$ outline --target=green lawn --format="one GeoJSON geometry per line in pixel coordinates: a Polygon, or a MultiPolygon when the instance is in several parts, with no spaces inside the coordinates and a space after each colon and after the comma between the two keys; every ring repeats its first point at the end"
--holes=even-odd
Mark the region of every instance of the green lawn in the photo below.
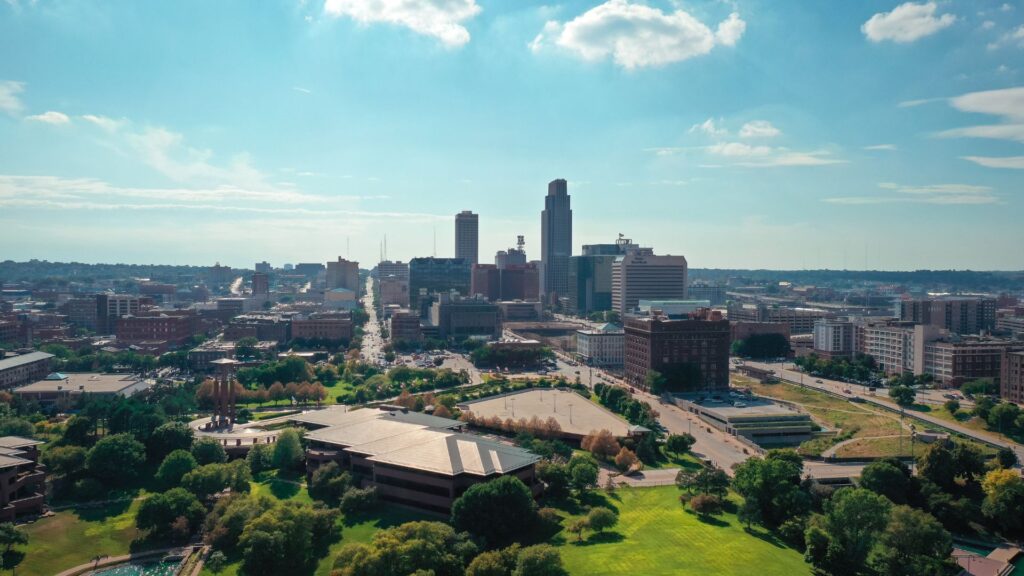
{"type": "Polygon", "coordinates": [[[27,576],[50,576],[68,568],[90,561],[97,555],[117,556],[129,553],[131,542],[136,538],[135,517],[140,502],[136,501],[99,508],[60,511],[53,517],[41,519],[24,527],[29,539],[25,557],[17,567],[17,573],[27,576]]]}
{"type": "Polygon", "coordinates": [[[619,524],[605,534],[586,538],[583,543],[575,543],[575,535],[565,533],[556,538],[566,567],[572,575],[602,576],[621,576],[625,574],[719,576],[798,576],[810,574],[810,567],[804,562],[800,553],[787,547],[772,536],[759,528],[748,534],[733,514],[727,514],[704,522],[685,510],[678,500],[679,490],[674,487],[619,489],[609,497],[609,504],[619,510],[619,524]]]}

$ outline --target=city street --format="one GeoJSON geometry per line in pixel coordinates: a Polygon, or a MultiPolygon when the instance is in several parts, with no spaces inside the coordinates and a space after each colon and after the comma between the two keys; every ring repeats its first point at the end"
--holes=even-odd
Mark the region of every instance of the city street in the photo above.
{"type": "Polygon", "coordinates": [[[364,362],[376,363],[383,354],[384,343],[376,309],[373,300],[373,279],[368,277],[365,288],[365,292],[361,300],[364,308],[368,314],[369,318],[364,328],[364,333],[362,341],[361,357],[364,362]]]}

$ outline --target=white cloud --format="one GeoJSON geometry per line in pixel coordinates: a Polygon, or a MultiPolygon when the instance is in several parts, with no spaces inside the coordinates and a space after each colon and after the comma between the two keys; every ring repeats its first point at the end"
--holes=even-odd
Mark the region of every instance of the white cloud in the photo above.
{"type": "Polygon", "coordinates": [[[892,151],[897,150],[897,146],[893,144],[879,144],[875,145],[865,146],[863,150],[878,151],[892,151]]]}
{"type": "Polygon", "coordinates": [[[926,98],[924,99],[918,99],[912,100],[902,101],[898,103],[898,107],[902,108],[906,108],[915,107],[935,102],[938,102],[948,100],[945,98],[926,98]]]}
{"type": "Polygon", "coordinates": [[[961,158],[967,160],[982,166],[991,168],[1018,169],[1024,170],[1024,156],[1008,157],[992,157],[970,156],[965,156],[961,158]]]}
{"type": "Polygon", "coordinates": [[[908,2],[898,6],[890,12],[876,13],[862,25],[861,30],[870,41],[879,42],[888,40],[899,43],[908,43],[933,34],[952,25],[957,19],[953,14],[946,14],[936,17],[937,5],[934,1],[920,4],[908,2]]]}
{"type": "Polygon", "coordinates": [[[984,30],[990,30],[994,28],[995,26],[995,22],[991,20],[986,20],[981,24],[980,28],[984,30]]]}
{"type": "Polygon", "coordinates": [[[609,0],[566,22],[549,21],[529,45],[534,53],[551,43],[586,60],[595,61],[611,57],[616,64],[627,69],[666,65],[709,53],[717,45],[734,46],[744,33],[747,24],[734,12],[713,31],[708,26],[683,10],[667,13],[662,10],[624,0],[609,0]]]}
{"type": "Polygon", "coordinates": [[[875,196],[836,197],[823,199],[827,203],[850,205],[859,205],[893,203],[917,203],[947,205],[981,205],[998,203],[1000,200],[991,187],[965,184],[944,184],[922,185],[916,186],[885,182],[879,183],[878,187],[891,193],[887,195],[875,196]]]}
{"type": "Polygon", "coordinates": [[[693,125],[689,130],[690,133],[701,132],[708,135],[715,136],[724,136],[728,134],[728,130],[723,127],[718,127],[714,119],[713,118],[709,118],[702,123],[693,125]]]}
{"type": "Polygon", "coordinates": [[[306,94],[311,94],[312,90],[305,88],[297,86],[293,86],[292,89],[294,91],[306,94]]]}
{"type": "Polygon", "coordinates": [[[27,116],[26,120],[36,121],[55,125],[70,124],[70,119],[66,114],[56,111],[48,111],[41,114],[27,116]]]}
{"type": "Polygon", "coordinates": [[[4,112],[11,115],[18,115],[22,112],[24,108],[18,95],[24,90],[24,83],[12,81],[0,81],[0,111],[4,112]]]}
{"type": "Polygon", "coordinates": [[[951,129],[938,133],[939,137],[965,137],[1010,140],[1024,142],[1024,87],[968,93],[948,100],[952,106],[961,112],[984,114],[1001,117],[1002,122],[997,124],[977,125],[951,129]]]}
{"type": "Polygon", "coordinates": [[[805,152],[795,151],[782,147],[756,146],[741,142],[725,142],[711,145],[705,148],[708,153],[730,161],[732,165],[751,168],[764,167],[791,167],[820,166],[844,163],[847,161],[831,157],[831,153],[827,151],[813,151],[805,152]]]}
{"type": "Polygon", "coordinates": [[[470,34],[463,24],[477,15],[482,10],[475,0],[326,0],[324,6],[325,13],[335,17],[349,17],[362,24],[383,23],[404,26],[419,34],[436,38],[447,47],[461,47],[470,41],[470,34]]]}
{"type": "Polygon", "coordinates": [[[780,130],[767,121],[761,120],[757,120],[748,122],[741,127],[739,134],[740,138],[770,138],[775,137],[781,134],[780,130]]]}
{"type": "Polygon", "coordinates": [[[1000,10],[1003,12],[1008,12],[1013,10],[1013,6],[1008,3],[1004,3],[1000,6],[1000,10]]]}
{"type": "Polygon", "coordinates": [[[113,132],[119,130],[127,122],[124,120],[116,120],[108,117],[89,114],[85,114],[81,118],[109,132],[113,132]]]}

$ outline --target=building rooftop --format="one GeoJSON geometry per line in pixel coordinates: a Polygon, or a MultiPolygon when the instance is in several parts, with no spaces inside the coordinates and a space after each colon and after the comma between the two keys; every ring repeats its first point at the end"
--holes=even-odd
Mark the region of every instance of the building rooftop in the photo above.
{"type": "Polygon", "coordinates": [[[42,360],[53,358],[53,355],[45,352],[32,352],[30,353],[24,354],[0,360],[0,370],[10,369],[42,360]]]}
{"type": "Polygon", "coordinates": [[[31,464],[31,461],[26,459],[15,456],[4,455],[0,455],[0,469],[4,469],[22,465],[27,464],[31,464]]]}
{"type": "Polygon", "coordinates": [[[455,433],[434,433],[429,440],[424,436],[425,442],[368,458],[372,462],[448,475],[468,474],[480,476],[508,473],[537,462],[540,457],[523,449],[494,442],[477,436],[455,433]]]}
{"type": "Polygon", "coordinates": [[[32,446],[44,444],[44,442],[28,438],[13,436],[7,436],[3,437],[0,437],[0,448],[12,450],[17,450],[32,446]]]}
{"type": "Polygon", "coordinates": [[[613,413],[574,392],[555,390],[534,389],[459,404],[464,410],[468,410],[481,417],[490,417],[497,416],[503,419],[511,418],[516,420],[535,416],[541,420],[551,417],[555,419],[564,433],[583,436],[593,431],[607,429],[617,437],[625,437],[629,435],[628,423],[613,413]]]}
{"type": "Polygon", "coordinates": [[[135,376],[122,374],[76,373],[66,373],[63,379],[53,379],[49,377],[16,389],[15,392],[22,393],[40,393],[64,391],[73,391],[91,393],[120,393],[130,388],[137,386],[145,381],[135,376]]]}

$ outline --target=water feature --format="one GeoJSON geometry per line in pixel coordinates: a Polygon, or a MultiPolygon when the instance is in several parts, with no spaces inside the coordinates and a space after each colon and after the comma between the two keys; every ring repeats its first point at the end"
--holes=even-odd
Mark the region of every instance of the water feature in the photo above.
{"type": "Polygon", "coordinates": [[[104,569],[91,573],[91,576],[174,576],[180,564],[180,561],[168,562],[138,563],[126,564],[104,569]]]}

